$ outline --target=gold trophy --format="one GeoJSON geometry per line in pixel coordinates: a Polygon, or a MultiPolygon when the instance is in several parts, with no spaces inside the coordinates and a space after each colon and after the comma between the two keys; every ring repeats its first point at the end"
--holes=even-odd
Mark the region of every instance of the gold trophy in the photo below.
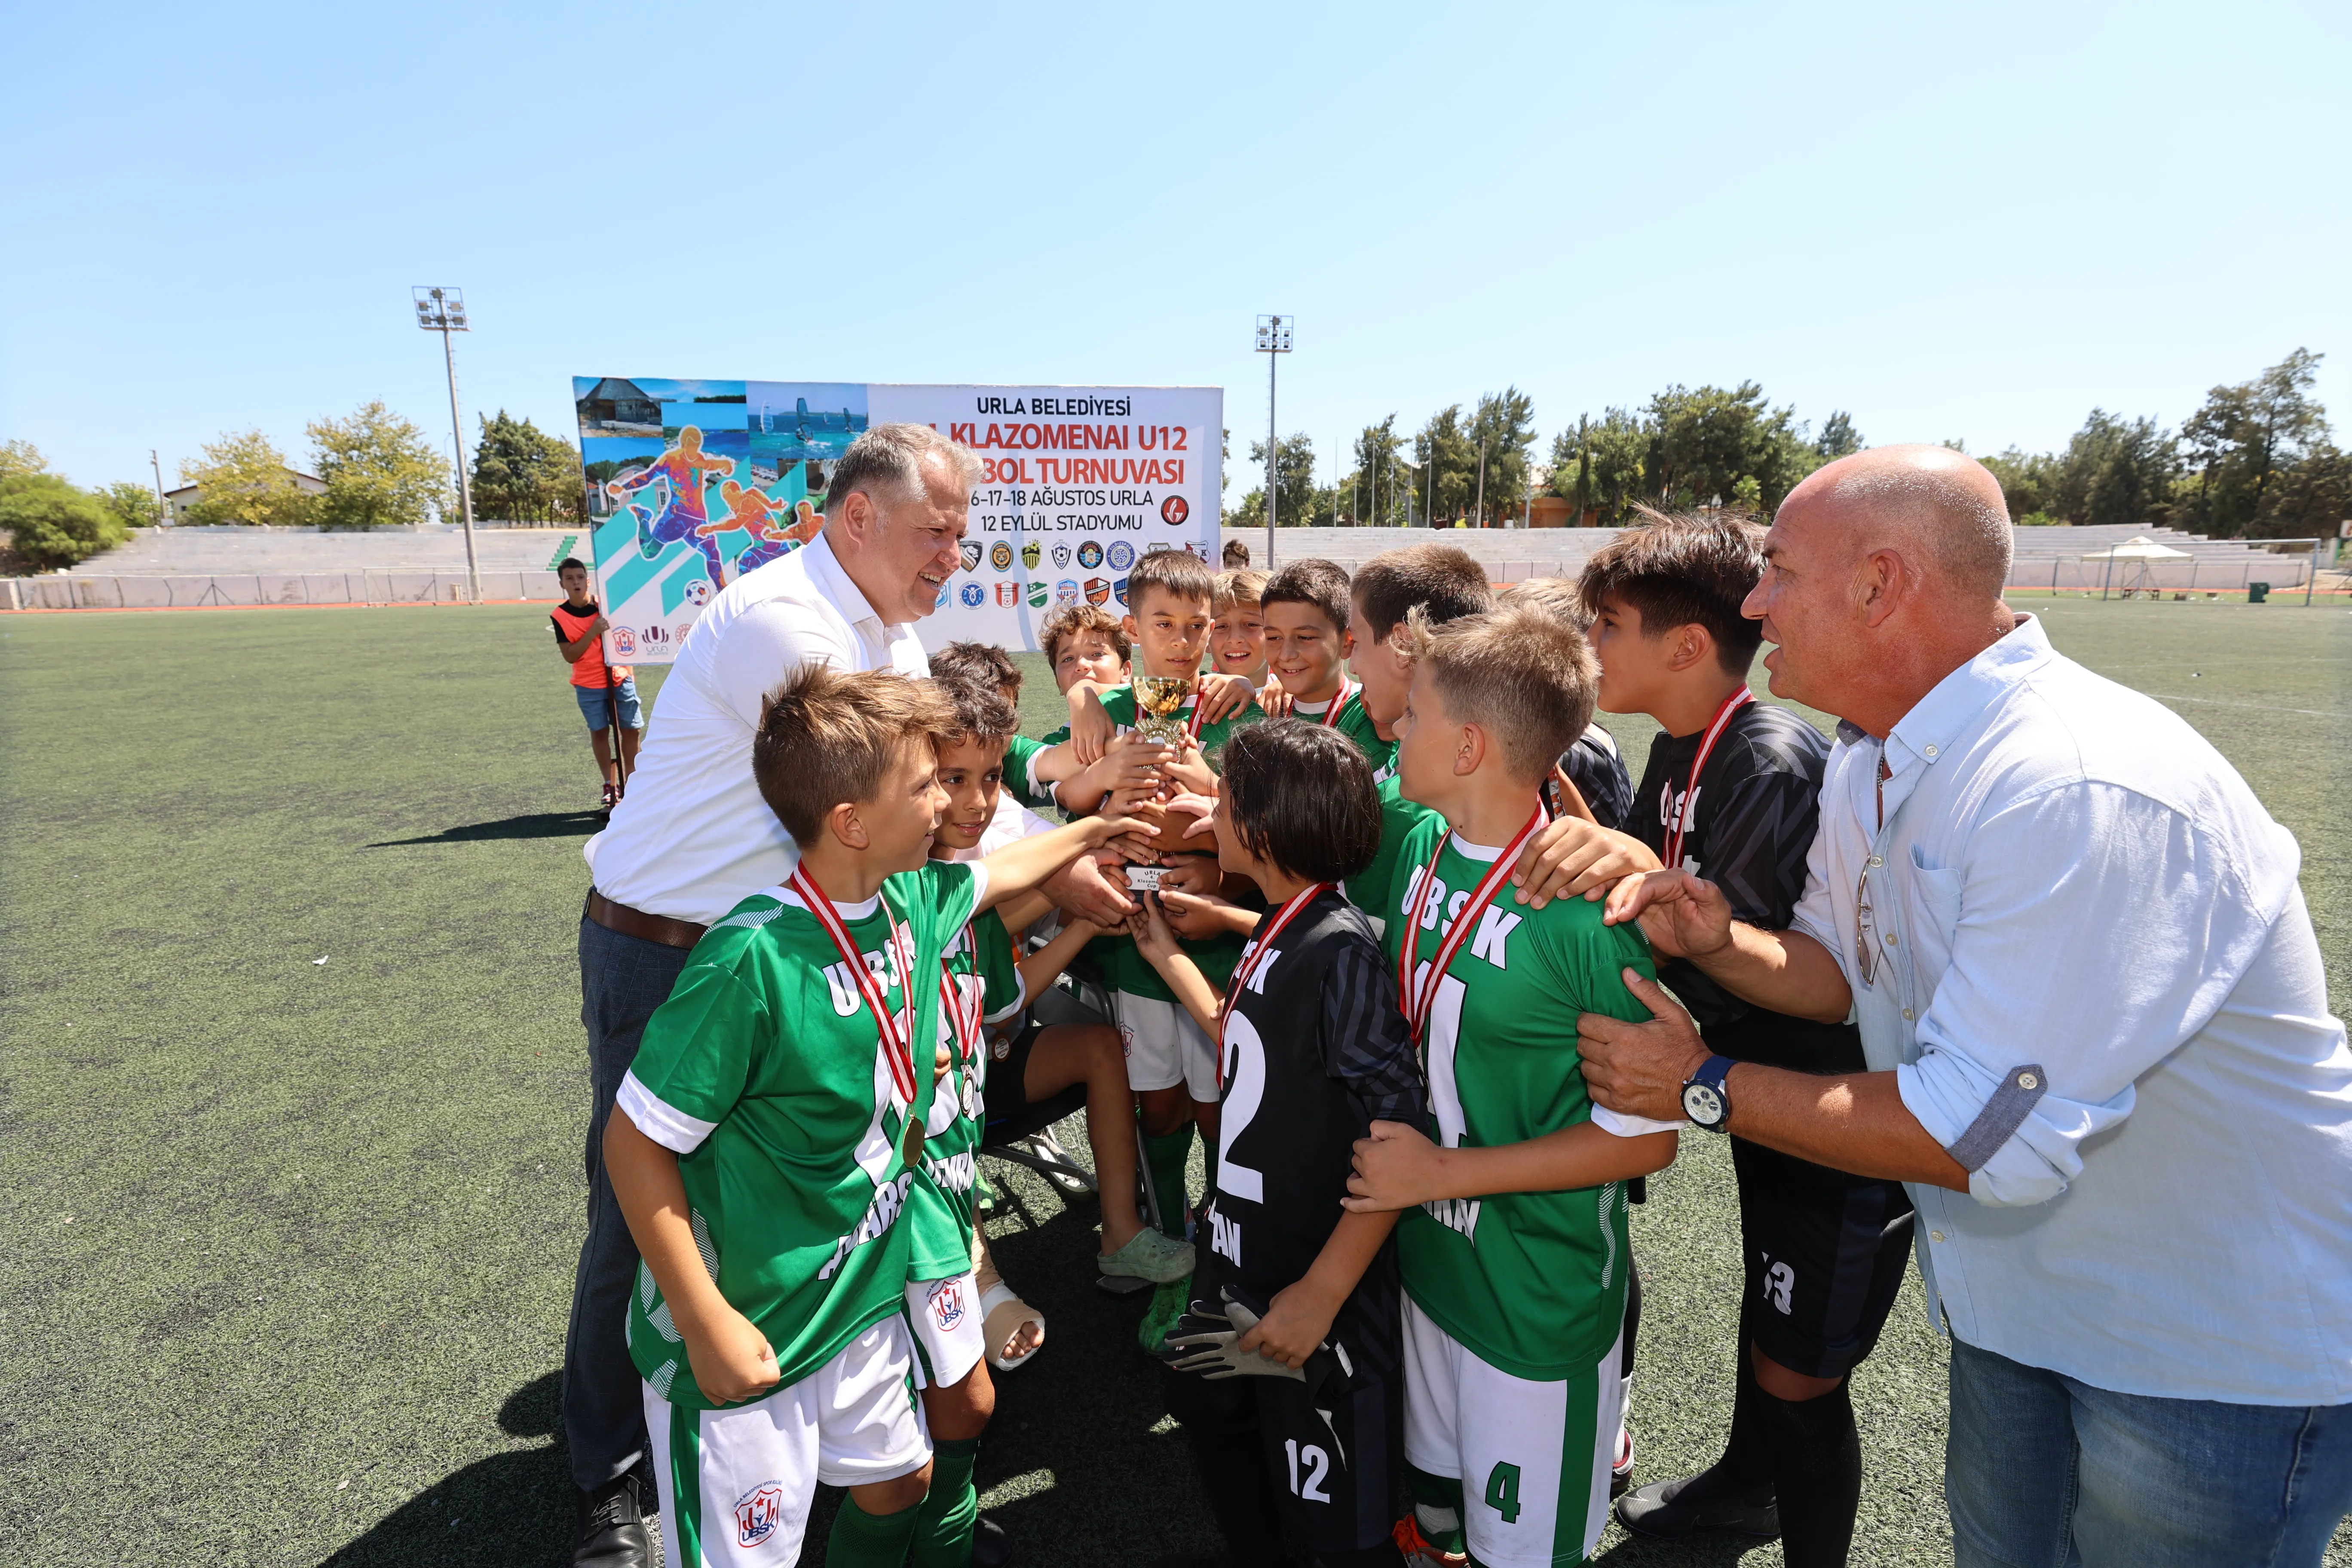
{"type": "MultiPolygon", "coordinates": [[[[1175,717],[1194,688],[1194,680],[1186,678],[1135,676],[1130,683],[1137,710],[1136,732],[1151,742],[1181,752],[1190,741],[1185,725],[1175,717]]],[[[1157,823],[1156,845],[1163,853],[1198,846],[1184,846],[1175,837],[1164,810],[1153,804],[1137,806],[1136,815],[1157,823]]],[[[1158,890],[1160,866],[1130,865],[1127,869],[1128,885],[1134,890],[1158,890]]]]}
{"type": "Polygon", "coordinates": [[[1138,713],[1136,731],[1150,740],[1171,748],[1181,749],[1187,738],[1184,725],[1173,716],[1181,710],[1185,698],[1192,691],[1194,681],[1186,678],[1135,676],[1131,683],[1138,713]]]}

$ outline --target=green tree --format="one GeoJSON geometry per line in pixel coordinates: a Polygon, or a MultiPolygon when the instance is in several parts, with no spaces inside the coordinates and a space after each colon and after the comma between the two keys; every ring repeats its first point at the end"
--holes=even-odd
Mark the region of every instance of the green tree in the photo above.
{"type": "Polygon", "coordinates": [[[1864,444],[1863,437],[1854,427],[1850,414],[1842,410],[1832,412],[1823,423],[1821,432],[1814,441],[1814,449],[1824,462],[1832,461],[1862,450],[1864,444]]]}
{"type": "Polygon", "coordinates": [[[197,503],[187,510],[188,520],[195,523],[291,526],[311,522],[314,499],[299,489],[280,452],[258,429],[232,432],[204,447],[200,459],[182,462],[178,471],[183,483],[200,487],[197,503]]]}
{"type": "Polygon", "coordinates": [[[2273,486],[2286,469],[2328,444],[2330,433],[2324,406],[2309,396],[2322,356],[2300,348],[2246,384],[2211,388],[2205,404],[2184,423],[2180,435],[2194,483],[2185,490],[2183,522],[2201,531],[2221,535],[2265,534],[2275,537],[2285,521],[2271,512],[2273,486]]]}
{"type": "MultiPolygon", "coordinates": [[[[1331,520],[1331,496],[1316,482],[1316,460],[1310,437],[1297,433],[1281,441],[1276,465],[1276,526],[1305,526],[1328,525],[1331,520]]],[[[1236,521],[1234,526],[1265,526],[1265,494],[1262,487],[1244,498],[1242,514],[1249,516],[1255,500],[1255,515],[1252,521],[1236,521]]],[[[1264,465],[1266,458],[1265,444],[1258,441],[1250,445],[1249,460],[1264,465]]]]}
{"type": "Polygon", "coordinates": [[[99,493],[126,528],[157,526],[162,522],[163,506],[154,491],[147,485],[132,481],[116,481],[99,493]]]}
{"type": "Polygon", "coordinates": [[[2095,407],[2055,463],[2048,510],[2072,523],[2092,525],[2139,525],[2160,521],[2167,515],[2178,467],[2174,438],[2148,417],[2128,420],[2095,407]]]}
{"type": "Polygon", "coordinates": [[[1670,386],[1652,398],[1647,421],[1649,438],[1645,467],[1652,497],[1668,507],[1686,508],[1735,502],[1743,479],[1755,479],[1754,497],[1762,511],[1773,510],[1801,479],[1825,459],[1803,437],[1790,408],[1771,408],[1759,384],[1749,380],[1734,388],[1670,386]]]}
{"type": "Polygon", "coordinates": [[[1467,438],[1460,404],[1454,404],[1434,414],[1413,437],[1412,451],[1418,467],[1415,472],[1425,522],[1436,527],[1466,516],[1475,498],[1477,451],[1475,443],[1467,438]]]}
{"type": "Polygon", "coordinates": [[[316,420],[307,427],[320,478],[328,486],[316,509],[321,528],[353,531],[419,524],[447,505],[451,467],[420,428],[377,400],[364,405],[345,420],[316,420]]]}
{"type": "Polygon", "coordinates": [[[2057,460],[2048,454],[2030,454],[2014,446],[1999,454],[1990,455],[1979,459],[2000,482],[2012,524],[2023,526],[2054,523],[2057,460]]]}
{"type": "Polygon", "coordinates": [[[49,473],[19,469],[0,478],[0,529],[11,534],[15,550],[37,566],[60,570],[125,542],[130,534],[118,515],[104,500],[49,473]]]}
{"type": "Polygon", "coordinates": [[[1641,418],[1624,407],[1609,407],[1599,420],[1581,415],[1574,431],[1564,431],[1554,440],[1549,474],[1549,492],[1570,500],[1580,522],[1590,513],[1601,526],[1618,526],[1631,515],[1631,508],[1647,493],[1644,480],[1649,436],[1641,418]]]}
{"type": "Polygon", "coordinates": [[[1353,446],[1354,468],[1345,479],[1347,499],[1344,509],[1360,525],[1388,526],[1401,523],[1406,513],[1405,496],[1412,481],[1412,470],[1394,460],[1402,448],[1402,439],[1395,429],[1397,415],[1391,414],[1379,424],[1364,426],[1353,446]]]}
{"type": "Polygon", "coordinates": [[[2327,441],[2310,447],[2296,461],[2282,469],[2269,489],[2263,514],[2249,531],[2255,537],[2334,539],[2340,523],[2352,518],[2352,458],[2327,441]]]}
{"type": "Polygon", "coordinates": [[[1531,399],[1511,384],[1500,393],[1481,395],[1464,435],[1472,451],[1472,505],[1475,512],[1480,504],[1480,470],[1483,453],[1483,514],[1472,517],[1474,526],[1487,524],[1516,512],[1528,493],[1529,447],[1536,438],[1531,399]]]}
{"type": "Polygon", "coordinates": [[[480,418],[481,435],[471,466],[471,483],[478,516],[509,521],[577,521],[583,501],[584,477],[578,451],[562,437],[541,432],[530,419],[513,420],[501,408],[495,417],[480,418]]]}
{"type": "Polygon", "coordinates": [[[22,474],[46,473],[48,468],[47,459],[30,440],[13,439],[0,440],[0,479],[22,474]]]}

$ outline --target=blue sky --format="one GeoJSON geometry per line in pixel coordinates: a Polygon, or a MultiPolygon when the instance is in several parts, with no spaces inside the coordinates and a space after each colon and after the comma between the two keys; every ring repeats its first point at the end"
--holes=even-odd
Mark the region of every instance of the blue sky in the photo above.
{"type": "Polygon", "coordinates": [[[2343,66],[2352,28],[2343,5],[1621,3],[1610,5],[1108,7],[223,6],[18,7],[7,26],[16,71],[0,118],[14,149],[10,237],[0,244],[0,436],[30,438],[83,483],[145,478],[150,447],[173,469],[220,430],[258,426],[299,458],[305,421],[379,397],[446,439],[439,343],[412,324],[410,284],[463,286],[477,330],[458,342],[467,416],[501,407],[571,435],[574,374],[888,381],[1223,384],[1238,457],[1265,427],[1265,359],[1249,352],[1256,312],[1297,312],[1298,350],[1282,363],[1282,427],[1331,445],[1392,410],[1403,425],[1511,382],[1531,393],[1543,433],[1665,385],[1755,379],[1809,420],[1845,407],[1869,440],[1965,438],[1972,450],[2060,445],[2094,404],[2177,423],[2214,383],[2243,379],[2300,343],[2330,354],[2320,392],[2352,432],[2343,66]]]}

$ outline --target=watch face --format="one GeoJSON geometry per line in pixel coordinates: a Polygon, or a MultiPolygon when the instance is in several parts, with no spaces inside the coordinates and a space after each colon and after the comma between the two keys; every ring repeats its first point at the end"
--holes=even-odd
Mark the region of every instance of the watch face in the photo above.
{"type": "Polygon", "coordinates": [[[1681,1099],[1685,1112],[1693,1121],[1702,1127],[1713,1127],[1724,1121],[1726,1110],[1722,1097],[1716,1089],[1704,1083],[1692,1082],[1683,1088],[1681,1099]]]}

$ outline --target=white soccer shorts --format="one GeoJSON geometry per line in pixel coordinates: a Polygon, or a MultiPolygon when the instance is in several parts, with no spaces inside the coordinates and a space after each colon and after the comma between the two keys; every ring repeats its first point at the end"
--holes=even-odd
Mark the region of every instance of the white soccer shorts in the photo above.
{"type": "Polygon", "coordinates": [[[921,1468],[931,1450],[912,1384],[912,1349],[904,1321],[895,1313],[868,1329],[818,1371],[751,1404],[718,1410],[677,1409],[645,1385],[643,1406],[658,1486],[665,1562],[673,1568],[790,1568],[797,1563],[817,1482],[847,1488],[892,1479],[921,1468]]]}
{"type": "Polygon", "coordinates": [[[976,1274],[969,1270],[956,1278],[932,1281],[909,1281],[905,1291],[905,1314],[911,1328],[917,1352],[917,1386],[950,1387],[963,1381],[986,1352],[976,1274]]]}
{"type": "Polygon", "coordinates": [[[1214,1104],[1219,1099],[1214,1052],[1209,1037],[1180,1003],[1118,992],[1115,1002],[1130,1088],[1138,1092],[1184,1085],[1193,1101],[1214,1104]]]}
{"type": "Polygon", "coordinates": [[[1407,1295],[1402,1302],[1405,1373],[1404,1442],[1407,1463],[1428,1474],[1461,1480],[1469,1553],[1489,1568],[1545,1568],[1580,1562],[1596,1548],[1608,1516],[1611,1468],[1619,1418],[1622,1337],[1592,1368],[1565,1380],[1538,1382],[1517,1377],[1483,1361],[1425,1315],[1407,1295]]]}

